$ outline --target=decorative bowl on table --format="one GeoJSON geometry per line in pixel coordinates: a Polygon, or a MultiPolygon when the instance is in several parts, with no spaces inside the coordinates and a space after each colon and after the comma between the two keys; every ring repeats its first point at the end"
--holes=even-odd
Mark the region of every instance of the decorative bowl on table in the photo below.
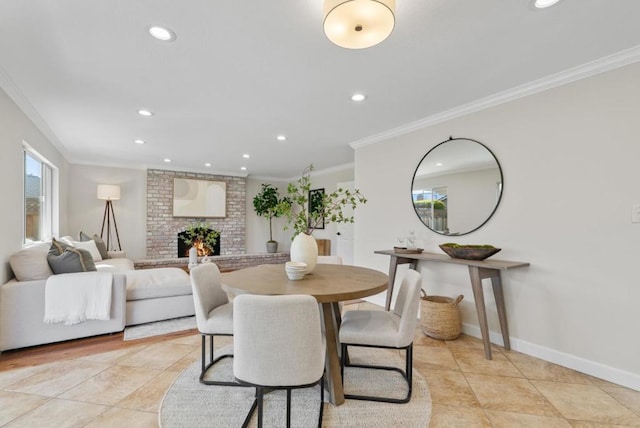
{"type": "Polygon", "coordinates": [[[299,280],[303,279],[306,273],[307,269],[307,264],[303,262],[288,261],[285,265],[285,269],[287,276],[290,280],[299,280]]]}
{"type": "Polygon", "coordinates": [[[472,260],[484,260],[502,250],[491,245],[467,245],[451,243],[440,244],[439,246],[446,254],[453,258],[472,260]]]}

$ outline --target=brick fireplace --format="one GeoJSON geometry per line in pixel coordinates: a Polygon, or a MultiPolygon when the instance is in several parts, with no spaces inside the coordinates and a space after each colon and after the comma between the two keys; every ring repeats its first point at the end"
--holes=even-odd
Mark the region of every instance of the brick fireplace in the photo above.
{"type": "Polygon", "coordinates": [[[148,259],[166,259],[175,258],[179,251],[177,235],[195,222],[204,222],[212,228],[221,231],[221,235],[219,239],[223,244],[219,250],[220,255],[236,255],[245,253],[246,195],[246,181],[245,177],[239,177],[149,169],[147,173],[147,227],[146,250],[148,259]],[[219,181],[226,182],[227,194],[226,199],[227,214],[226,218],[185,218],[173,216],[173,178],[182,178],[219,181]]]}

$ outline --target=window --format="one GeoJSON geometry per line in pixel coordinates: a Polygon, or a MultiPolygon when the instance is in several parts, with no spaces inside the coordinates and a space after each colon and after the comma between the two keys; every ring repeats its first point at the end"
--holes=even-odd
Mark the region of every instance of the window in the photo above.
{"type": "Polygon", "coordinates": [[[47,240],[57,232],[57,215],[54,215],[54,211],[57,207],[57,195],[53,192],[56,188],[57,171],[53,165],[25,143],[24,151],[24,243],[47,240]]]}

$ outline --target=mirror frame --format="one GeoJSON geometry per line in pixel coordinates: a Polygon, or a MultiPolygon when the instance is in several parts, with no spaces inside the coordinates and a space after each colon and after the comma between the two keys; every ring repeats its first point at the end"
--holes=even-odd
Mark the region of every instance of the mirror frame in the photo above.
{"type": "Polygon", "coordinates": [[[411,204],[417,217],[426,228],[442,236],[461,236],[469,234],[479,229],[487,223],[492,218],[501,202],[504,191],[504,177],[501,165],[494,153],[484,144],[474,139],[463,137],[449,137],[449,139],[442,141],[430,149],[419,161],[412,177],[410,193],[411,200],[411,204]],[[413,188],[416,175],[423,161],[437,148],[445,144],[457,140],[462,140],[471,141],[480,145],[493,157],[499,170],[501,186],[500,193],[493,209],[489,215],[476,227],[468,231],[462,232],[455,232],[451,234],[444,233],[433,229],[423,222],[415,207],[413,199],[413,188]]]}

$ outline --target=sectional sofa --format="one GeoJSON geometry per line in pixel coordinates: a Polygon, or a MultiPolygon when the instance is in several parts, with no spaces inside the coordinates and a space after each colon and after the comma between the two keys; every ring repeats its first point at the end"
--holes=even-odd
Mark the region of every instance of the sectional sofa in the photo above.
{"type": "MultiPolygon", "coordinates": [[[[126,326],[173,318],[194,315],[194,308],[189,277],[184,270],[176,268],[166,268],[139,270],[134,270],[133,263],[123,252],[108,252],[108,258],[95,262],[97,272],[113,272],[109,320],[90,320],[72,325],[44,323],[45,289],[47,278],[53,274],[47,261],[47,254],[52,243],[41,243],[24,248],[10,257],[10,264],[15,277],[0,287],[0,351],[122,331],[126,326]]],[[[75,273],[63,273],[63,279],[75,273]]],[[[95,272],[86,272],[89,277],[95,272]]]]}

